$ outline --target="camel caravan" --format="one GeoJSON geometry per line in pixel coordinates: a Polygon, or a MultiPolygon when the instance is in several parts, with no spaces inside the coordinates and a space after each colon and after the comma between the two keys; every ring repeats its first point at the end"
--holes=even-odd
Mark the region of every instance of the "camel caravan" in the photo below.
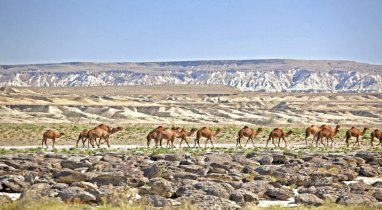
{"type": "MultiPolygon", "coordinates": [[[[193,128],[189,131],[183,128],[177,127],[166,128],[162,126],[158,126],[147,134],[146,138],[147,142],[147,147],[150,148],[151,141],[154,141],[154,147],[162,147],[162,141],[166,139],[166,147],[176,148],[174,143],[176,139],[180,139],[179,148],[183,147],[181,146],[184,141],[188,147],[191,147],[187,139],[196,133],[193,147],[200,147],[200,139],[204,138],[205,142],[204,147],[207,147],[207,143],[210,142],[211,146],[214,147],[212,139],[220,134],[222,130],[220,127],[215,130],[205,127],[199,129],[193,128]]],[[[82,143],[82,147],[100,147],[103,139],[110,149],[109,136],[123,129],[122,127],[117,127],[113,128],[105,124],[101,124],[91,129],[85,129],[80,132],[75,146],[78,147],[80,142],[82,143]]],[[[325,147],[333,147],[333,144],[336,144],[334,140],[339,132],[340,124],[333,128],[325,124],[320,126],[311,125],[305,129],[305,144],[308,145],[308,138],[312,137],[311,144],[315,143],[316,147],[322,145],[325,147]]],[[[248,142],[251,141],[254,148],[255,146],[254,139],[263,133],[263,128],[253,129],[247,126],[245,126],[237,132],[236,147],[242,147],[241,140],[246,137],[247,139],[243,147],[247,147],[248,142]]],[[[275,128],[270,132],[266,142],[266,147],[268,147],[268,143],[271,141],[274,147],[280,147],[281,140],[283,140],[286,148],[288,146],[287,142],[287,138],[296,133],[291,130],[287,132],[280,128],[275,128]],[[276,146],[275,137],[278,141],[276,146]]],[[[349,141],[353,138],[355,138],[355,142],[353,146],[357,145],[360,146],[360,137],[362,138],[369,128],[364,128],[362,131],[354,127],[352,127],[346,131],[344,139],[347,147],[350,145],[349,141]]],[[[47,139],[52,139],[54,149],[55,140],[65,135],[64,133],[52,130],[47,130],[43,135],[42,146],[48,148],[47,143],[47,139]]],[[[380,140],[378,145],[382,145],[382,131],[375,129],[370,136],[370,145],[373,146],[374,139],[380,140]]]]}

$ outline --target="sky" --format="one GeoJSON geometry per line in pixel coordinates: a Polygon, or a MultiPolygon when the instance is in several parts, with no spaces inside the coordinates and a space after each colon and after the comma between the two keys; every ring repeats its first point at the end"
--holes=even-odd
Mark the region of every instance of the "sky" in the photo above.
{"type": "Polygon", "coordinates": [[[257,59],[278,58],[326,60],[350,60],[375,64],[382,64],[382,0],[237,0],[81,0],[0,0],[0,64],[21,64],[67,62],[125,62],[194,60],[231,59],[257,59]]]}

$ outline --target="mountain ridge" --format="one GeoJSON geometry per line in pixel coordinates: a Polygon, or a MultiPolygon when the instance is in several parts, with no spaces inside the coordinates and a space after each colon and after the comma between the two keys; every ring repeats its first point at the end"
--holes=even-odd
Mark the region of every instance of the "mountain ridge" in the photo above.
{"type": "Polygon", "coordinates": [[[378,65],[339,60],[304,60],[282,59],[255,59],[251,60],[215,60],[193,61],[145,62],[114,62],[108,63],[78,62],[23,65],[0,65],[1,72],[0,77],[0,86],[40,87],[73,86],[103,86],[107,85],[116,86],[139,85],[193,84],[212,85],[226,85],[236,87],[244,91],[278,92],[278,91],[297,92],[382,92],[382,65],[378,65]]]}

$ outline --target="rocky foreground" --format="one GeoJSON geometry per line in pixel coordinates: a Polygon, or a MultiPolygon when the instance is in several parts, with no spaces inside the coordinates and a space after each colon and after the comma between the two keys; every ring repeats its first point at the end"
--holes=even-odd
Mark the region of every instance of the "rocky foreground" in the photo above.
{"type": "MultiPolygon", "coordinates": [[[[370,185],[362,182],[345,182],[356,180],[357,176],[377,177],[382,175],[382,153],[360,152],[353,155],[298,155],[289,153],[271,152],[249,153],[217,153],[194,155],[178,152],[174,154],[156,154],[148,155],[137,153],[122,152],[120,153],[100,153],[92,155],[50,153],[46,154],[9,154],[0,156],[0,192],[21,193],[21,198],[29,196],[35,199],[45,196],[64,201],[74,201],[93,204],[124,202],[145,204],[156,207],[177,206],[186,202],[196,205],[201,209],[237,209],[249,204],[254,205],[265,199],[286,200],[294,197],[295,203],[317,206],[322,205],[326,199],[341,204],[355,204],[378,205],[382,198],[382,181],[378,181],[370,185]]],[[[3,195],[1,200],[6,200],[3,195]]]]}

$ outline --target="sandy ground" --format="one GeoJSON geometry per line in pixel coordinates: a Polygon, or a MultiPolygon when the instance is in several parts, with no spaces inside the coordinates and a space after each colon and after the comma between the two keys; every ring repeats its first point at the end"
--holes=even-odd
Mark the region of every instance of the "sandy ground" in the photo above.
{"type": "MultiPolygon", "coordinates": [[[[344,134],[346,130],[353,126],[360,128],[369,127],[369,131],[365,134],[364,139],[370,139],[371,130],[382,128],[382,94],[313,94],[291,93],[265,93],[239,92],[234,88],[222,86],[197,86],[151,86],[129,87],[87,87],[65,88],[0,88],[0,146],[40,145],[43,132],[48,129],[60,130],[66,135],[57,140],[57,145],[74,145],[81,129],[90,129],[101,123],[105,123],[113,127],[120,126],[124,128],[121,132],[114,134],[111,138],[111,145],[144,145],[147,133],[158,125],[183,127],[188,130],[192,128],[200,128],[206,126],[216,129],[220,127],[224,130],[213,140],[218,143],[235,143],[238,131],[245,125],[255,128],[262,127],[266,130],[255,141],[260,144],[265,141],[270,130],[278,126],[287,130],[291,129],[297,133],[288,139],[292,145],[304,144],[304,128],[313,124],[317,125],[328,124],[332,126],[341,124],[341,131],[336,140],[343,144],[344,134]]],[[[364,140],[363,145],[369,144],[364,140]]]]}

